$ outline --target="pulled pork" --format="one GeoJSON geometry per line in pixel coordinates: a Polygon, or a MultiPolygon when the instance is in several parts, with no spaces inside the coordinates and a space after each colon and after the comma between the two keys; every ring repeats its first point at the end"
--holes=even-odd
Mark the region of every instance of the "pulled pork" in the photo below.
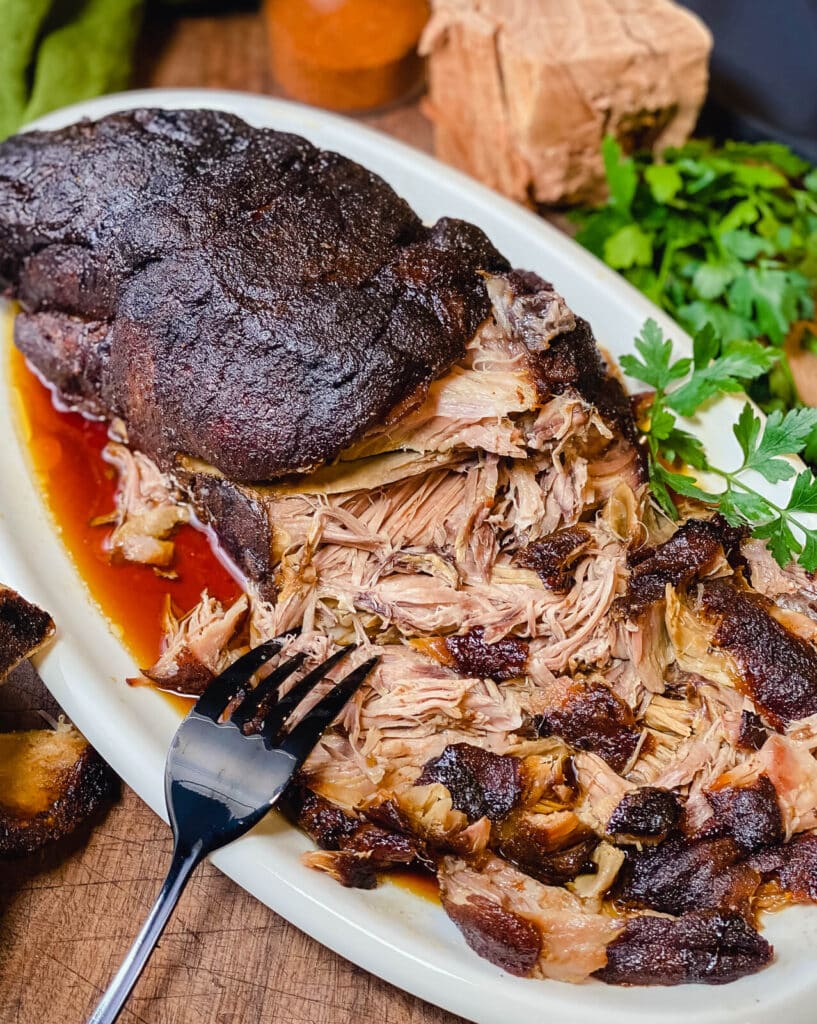
{"type": "MultiPolygon", "coordinates": [[[[410,865],[436,870],[444,908],[474,951],[513,974],[578,981],[594,976],[614,984],[720,983],[763,968],[773,954],[754,926],[771,890],[801,901],[813,900],[817,804],[817,582],[799,570],[779,571],[762,545],[691,504],[679,528],[661,519],[651,505],[633,421],[621,386],[602,361],[589,330],[541,280],[516,272],[486,279],[494,315],[475,333],[462,360],[338,458],[310,474],[257,486],[237,484],[193,459],[179,464],[160,507],[178,508],[176,488],[184,488],[199,519],[211,525],[249,578],[248,595],[226,610],[207,597],[183,619],[169,617],[167,650],[147,674],[162,686],[194,693],[251,642],[299,628],[286,653],[307,652],[305,668],[350,639],[361,643],[360,658],[379,653],[379,665],[307,762],[289,797],[289,811],[321,848],[305,861],[347,885],[369,887],[390,867],[410,865]]],[[[124,488],[118,531],[142,513],[124,488]]],[[[140,461],[140,479],[153,479],[140,461]]]]}

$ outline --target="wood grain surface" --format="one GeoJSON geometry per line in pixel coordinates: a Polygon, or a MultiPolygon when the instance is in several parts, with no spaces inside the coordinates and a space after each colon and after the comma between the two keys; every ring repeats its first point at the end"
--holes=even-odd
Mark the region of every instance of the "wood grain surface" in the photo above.
{"type": "MultiPolygon", "coordinates": [[[[130,1024],[415,1024],[455,1024],[457,1019],[389,986],[318,945],[249,896],[208,864],[196,874],[122,1020],[130,1024]]],[[[5,1024],[82,1024],[132,941],[159,887],[171,852],[170,830],[125,786],[120,799],[94,827],[64,844],[18,862],[0,862],[0,1023],[5,1024]]],[[[241,13],[224,16],[151,20],[144,35],[135,84],[139,86],[200,86],[276,94],[267,56],[263,26],[257,14],[241,13]]],[[[33,673],[23,668],[0,691],[0,728],[29,727],[41,708],[51,715],[59,712],[33,673]]],[[[423,148],[430,148],[430,128],[416,104],[363,120],[423,148]]]]}

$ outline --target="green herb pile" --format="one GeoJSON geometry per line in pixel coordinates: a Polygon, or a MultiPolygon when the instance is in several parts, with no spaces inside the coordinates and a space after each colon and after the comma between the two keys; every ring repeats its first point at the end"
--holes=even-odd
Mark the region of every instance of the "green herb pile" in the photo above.
{"type": "Polygon", "coordinates": [[[740,464],[729,470],[711,464],[702,441],[679,425],[678,416],[691,417],[713,397],[724,392],[739,392],[771,368],[777,353],[757,342],[734,342],[728,347],[719,342],[710,324],[695,335],[692,357],[673,359],[672,344],[654,321],[648,320],[635,342],[636,353],[622,356],[619,361],[624,372],[654,389],[642,404],[639,426],[645,440],[652,494],[663,511],[673,519],[679,518],[674,494],[696,499],[716,507],[731,525],[748,524],[754,536],[766,540],[773,556],[782,567],[795,559],[809,571],[817,569],[817,529],[811,529],[801,516],[817,512],[817,478],[808,467],[798,471],[787,456],[802,454],[817,427],[817,409],[773,410],[764,423],[747,401],[733,430],[743,455],[740,464]],[[752,486],[752,471],[771,483],[793,480],[793,488],[786,506],[776,504],[752,486]],[[722,481],[723,489],[715,491],[705,490],[697,479],[678,470],[683,464],[722,481]]]}
{"type": "MultiPolygon", "coordinates": [[[[814,316],[814,292],[817,285],[817,171],[782,145],[729,143],[720,148],[699,140],[665,152],[658,163],[649,154],[624,159],[616,141],[608,136],[602,149],[611,198],[599,209],[581,209],[572,215],[579,225],[577,240],[622,274],[693,334],[709,323],[723,346],[758,339],[780,347],[794,321],[814,316]]],[[[751,395],[767,410],[797,406],[797,395],[784,358],[752,378],[751,395]]]]}

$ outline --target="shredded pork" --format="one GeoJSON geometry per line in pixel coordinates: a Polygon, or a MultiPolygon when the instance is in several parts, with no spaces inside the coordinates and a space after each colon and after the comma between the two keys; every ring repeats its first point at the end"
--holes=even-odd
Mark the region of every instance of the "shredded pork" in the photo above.
{"type": "MultiPolygon", "coordinates": [[[[772,952],[753,929],[765,882],[745,843],[745,807],[764,809],[767,836],[797,837],[817,832],[817,672],[817,582],[799,569],[780,570],[763,546],[690,504],[680,529],[659,517],[651,505],[633,427],[617,382],[605,372],[587,330],[550,288],[525,274],[487,279],[495,314],[475,333],[461,362],[406,404],[401,415],[363,437],[337,461],[310,474],[244,490],[269,522],[272,589],[251,580],[247,595],[227,610],[207,595],[182,619],[168,613],[166,651],[146,674],[167,688],[194,693],[251,643],[299,628],[287,653],[304,649],[313,663],[349,640],[361,644],[359,656],[381,655],[377,668],[306,762],[294,814],[323,848],[306,862],[349,886],[376,884],[367,836],[378,835],[379,869],[416,860],[436,864],[444,906],[472,949],[512,973],[578,982],[594,974],[617,984],[728,980],[765,966],[772,952]],[[762,646],[729,619],[741,602],[798,672],[801,700],[784,692],[762,646]],[[618,899],[620,917],[603,910],[607,898],[618,899]]],[[[113,544],[127,556],[162,565],[169,532],[188,515],[177,488],[143,457],[117,445],[108,452],[122,474],[113,544]]],[[[777,844],[767,856],[779,880],[788,847],[777,844]]]]}

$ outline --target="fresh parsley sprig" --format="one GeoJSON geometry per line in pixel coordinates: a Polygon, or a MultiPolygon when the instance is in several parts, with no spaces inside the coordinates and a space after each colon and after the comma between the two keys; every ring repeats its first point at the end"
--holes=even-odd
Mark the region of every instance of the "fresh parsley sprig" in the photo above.
{"type": "MultiPolygon", "coordinates": [[[[648,153],[624,156],[616,140],[607,136],[602,147],[610,198],[603,207],[578,209],[572,216],[579,225],[576,239],[618,271],[693,334],[709,322],[725,343],[759,340],[781,347],[794,321],[814,317],[814,295],[817,284],[817,171],[782,145],[767,143],[714,145],[696,139],[657,158],[648,153]]],[[[753,377],[750,393],[767,411],[798,405],[796,390],[786,359],[779,360],[770,373],[753,377]]]]}
{"type": "Polygon", "coordinates": [[[782,567],[795,558],[809,571],[817,570],[817,530],[810,528],[800,516],[817,512],[817,479],[809,468],[798,472],[789,457],[802,453],[817,426],[817,409],[797,408],[784,413],[775,409],[764,423],[747,401],[733,430],[743,456],[740,466],[730,471],[711,464],[702,441],[679,425],[678,416],[690,417],[717,394],[743,391],[748,383],[772,369],[778,352],[756,342],[743,342],[722,347],[709,325],[695,336],[692,357],[673,358],[672,344],[653,320],[647,321],[635,343],[636,354],[627,354],[619,360],[624,372],[652,388],[639,422],[648,457],[649,476],[653,495],[660,508],[673,519],[679,517],[674,495],[696,499],[716,507],[732,525],[748,524],[754,536],[766,540],[773,556],[782,567]],[[780,506],[755,488],[746,475],[755,472],[771,483],[795,479],[787,505],[780,506]],[[704,489],[697,479],[682,471],[684,466],[723,480],[724,490],[715,492],[704,489]]]}

